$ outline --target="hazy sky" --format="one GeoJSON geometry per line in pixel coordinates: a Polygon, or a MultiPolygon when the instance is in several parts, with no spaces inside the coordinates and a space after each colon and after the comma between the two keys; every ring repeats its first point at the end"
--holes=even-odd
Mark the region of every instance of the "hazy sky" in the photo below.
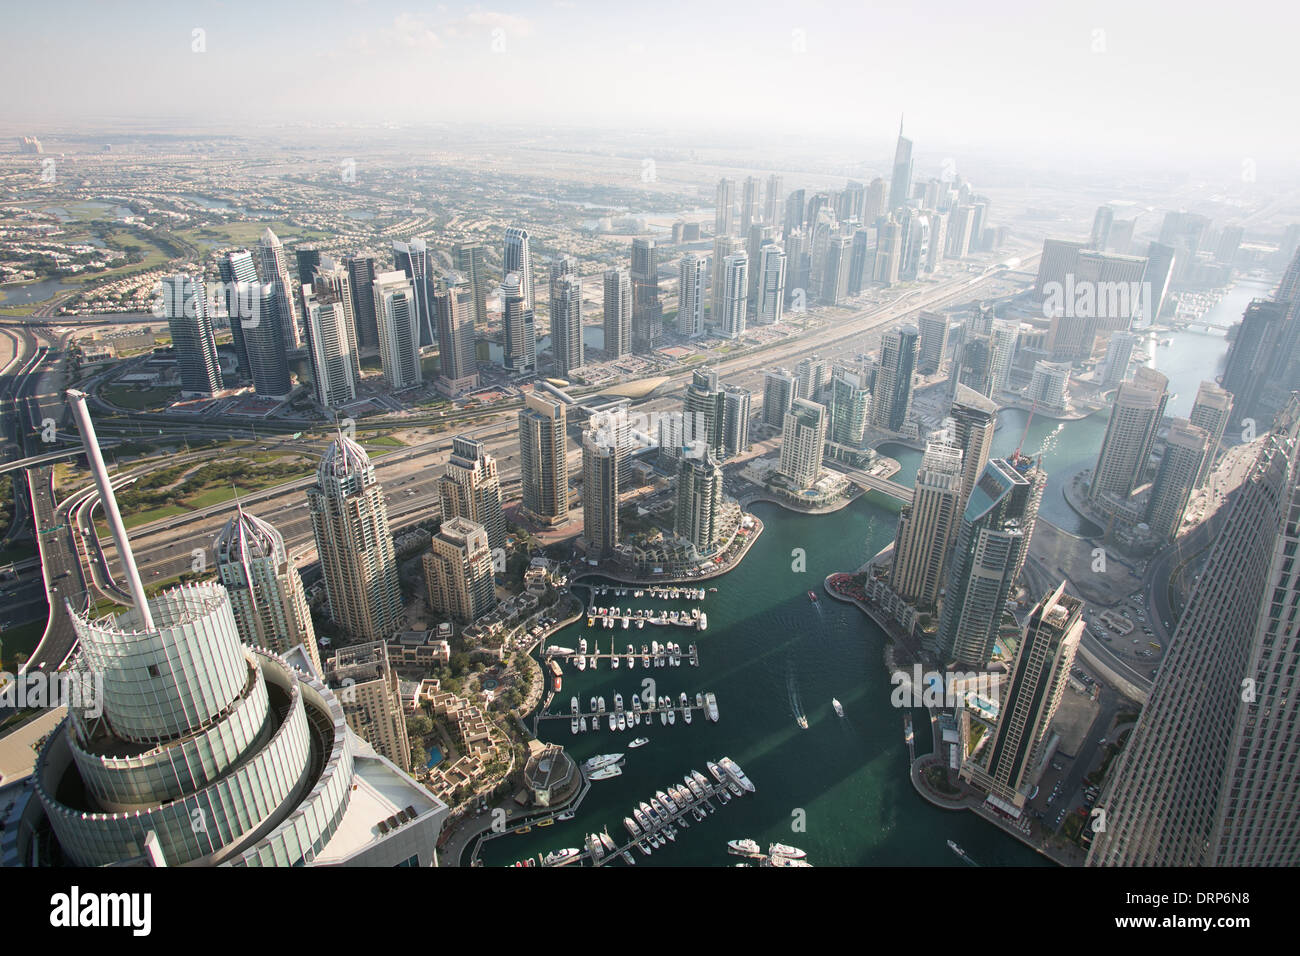
{"type": "Polygon", "coordinates": [[[815,130],[880,141],[892,136],[901,112],[920,150],[1005,147],[1010,151],[1079,151],[1104,157],[1177,155],[1295,165],[1300,95],[1295,63],[1300,3],[1113,0],[1084,3],[1030,0],[822,3],[689,0],[521,0],[484,6],[395,0],[187,0],[120,2],[48,0],[8,6],[0,51],[8,118],[41,128],[121,117],[261,124],[291,120],[522,121],[713,130],[771,128],[775,137],[815,130]]]}

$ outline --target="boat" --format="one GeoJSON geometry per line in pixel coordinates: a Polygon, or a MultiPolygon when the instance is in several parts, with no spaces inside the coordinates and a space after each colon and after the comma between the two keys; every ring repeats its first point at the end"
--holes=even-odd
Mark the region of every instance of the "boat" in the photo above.
{"type": "Polygon", "coordinates": [[[575,695],[571,699],[571,706],[570,710],[572,715],[578,715],[580,709],[578,699],[575,695]]]}
{"type": "Polygon", "coordinates": [[[670,706],[670,707],[667,711],[668,725],[675,725],[676,717],[676,710],[670,706]]]}
{"type": "Polygon", "coordinates": [[[658,827],[660,821],[658,816],[650,805],[643,800],[639,805],[640,812],[646,817],[649,822],[648,824],[642,823],[647,830],[652,830],[658,827]]]}
{"type": "Polygon", "coordinates": [[[726,785],[727,780],[727,776],[718,764],[709,760],[705,765],[718,784],[726,785]]]}
{"type": "Polygon", "coordinates": [[[596,781],[600,780],[609,779],[621,775],[622,769],[617,764],[604,767],[588,775],[590,780],[596,781]]]}
{"type": "Polygon", "coordinates": [[[580,732],[586,732],[588,728],[586,715],[579,718],[579,726],[580,732]]]}
{"type": "Polygon", "coordinates": [[[606,754],[593,756],[583,763],[581,769],[585,772],[590,772],[599,770],[610,765],[616,764],[623,759],[624,755],[620,753],[616,754],[606,754]]]}
{"type": "Polygon", "coordinates": [[[575,735],[579,733],[579,717],[571,717],[571,733],[575,735]]]}
{"type": "Polygon", "coordinates": [[[617,715],[612,712],[608,714],[608,722],[609,728],[612,732],[617,729],[617,720],[619,715],[617,715]]]}
{"type": "Polygon", "coordinates": [[[548,853],[542,862],[547,865],[553,865],[572,858],[578,856],[580,852],[577,848],[566,848],[548,853]]]}
{"type": "Polygon", "coordinates": [[[812,867],[806,860],[798,859],[794,859],[777,855],[766,858],[766,865],[778,867],[812,867]]]}
{"type": "Polygon", "coordinates": [[[523,826],[525,827],[516,828],[513,832],[519,834],[527,833],[531,832],[532,826],[523,826]]]}
{"type": "Polygon", "coordinates": [[[606,705],[604,697],[602,696],[597,698],[597,712],[603,715],[606,711],[606,705]]]}
{"type": "Polygon", "coordinates": [[[680,702],[683,714],[683,718],[686,724],[690,724],[692,720],[692,712],[688,702],[687,696],[685,692],[680,693],[680,702]]]}
{"type": "Polygon", "coordinates": [[[666,836],[669,841],[675,842],[676,836],[675,830],[671,826],[667,826],[664,831],[664,835],[666,836]]]}
{"type": "Polygon", "coordinates": [[[659,713],[661,724],[662,725],[667,727],[669,714],[664,702],[664,698],[660,697],[659,700],[659,705],[660,711],[659,713]]]}
{"type": "Polygon", "coordinates": [[[639,737],[627,745],[631,749],[635,749],[645,745],[649,742],[647,738],[639,737]]]}
{"type": "Polygon", "coordinates": [[[699,807],[697,806],[692,808],[692,814],[698,823],[706,820],[707,814],[699,807]]]}
{"type": "Polygon", "coordinates": [[[626,630],[629,626],[629,618],[625,616],[622,619],[622,628],[626,630]]]}
{"type": "Polygon", "coordinates": [[[535,825],[539,828],[548,827],[554,825],[555,820],[552,818],[548,818],[541,821],[535,825]]]}
{"type": "Polygon", "coordinates": [[[800,848],[794,847],[779,843],[774,843],[769,845],[769,855],[785,857],[789,859],[802,859],[806,857],[806,852],[800,848]]]}
{"type": "Polygon", "coordinates": [[[736,781],[728,781],[726,785],[733,795],[737,797],[742,796],[744,792],[736,781]]]}
{"type": "Polygon", "coordinates": [[[641,835],[641,831],[638,825],[629,817],[624,817],[622,821],[629,834],[635,838],[639,838],[641,835]]]}
{"type": "Polygon", "coordinates": [[[574,819],[577,814],[573,811],[565,811],[556,815],[555,819],[561,821],[566,821],[574,819]]]}
{"type": "Polygon", "coordinates": [[[724,805],[730,802],[732,798],[731,794],[724,788],[719,788],[717,791],[717,796],[724,805]]]}
{"type": "Polygon", "coordinates": [[[621,693],[616,693],[614,699],[615,706],[614,711],[616,713],[622,713],[624,709],[623,699],[621,693]]]}
{"type": "Polygon", "coordinates": [[[702,791],[706,791],[710,786],[706,777],[697,770],[691,770],[691,779],[700,787],[702,791]]]}
{"type": "Polygon", "coordinates": [[[590,700],[590,709],[592,713],[596,712],[597,708],[597,698],[593,696],[590,700]]]}
{"type": "Polygon", "coordinates": [[[617,721],[617,729],[624,732],[627,728],[627,723],[626,716],[623,712],[616,715],[617,721]]]}
{"type": "Polygon", "coordinates": [[[761,855],[761,849],[758,843],[751,839],[739,839],[737,840],[731,840],[727,842],[728,851],[736,855],[747,856],[757,856],[761,855]]]}
{"type": "Polygon", "coordinates": [[[951,839],[947,841],[948,847],[957,855],[964,859],[969,859],[966,851],[952,840],[951,839]]]}
{"type": "Polygon", "coordinates": [[[616,845],[606,831],[598,834],[600,841],[607,851],[611,852],[615,852],[617,849],[616,845]]]}
{"type": "Polygon", "coordinates": [[[843,717],[845,716],[844,710],[842,704],[837,700],[839,699],[832,698],[833,707],[838,716],[843,717]]]}
{"type": "Polygon", "coordinates": [[[641,828],[643,832],[649,833],[652,828],[651,824],[645,811],[648,809],[643,802],[639,808],[634,808],[632,812],[634,818],[641,828]]]}
{"type": "Polygon", "coordinates": [[[806,716],[802,715],[796,716],[796,721],[798,725],[802,729],[808,729],[809,725],[806,716]]]}
{"type": "Polygon", "coordinates": [[[819,603],[819,598],[813,590],[809,590],[807,594],[810,600],[810,602],[815,604],[819,603]]]}
{"type": "Polygon", "coordinates": [[[702,693],[697,692],[695,696],[695,706],[703,711],[704,708],[704,698],[702,693]]]}
{"type": "Polygon", "coordinates": [[[723,757],[718,760],[718,765],[729,774],[731,778],[748,792],[755,792],[756,788],[743,771],[740,766],[728,757],[723,757]]]}
{"type": "Polygon", "coordinates": [[[705,695],[705,704],[709,720],[713,722],[717,722],[719,718],[718,708],[715,695],[710,692],[705,695]]]}

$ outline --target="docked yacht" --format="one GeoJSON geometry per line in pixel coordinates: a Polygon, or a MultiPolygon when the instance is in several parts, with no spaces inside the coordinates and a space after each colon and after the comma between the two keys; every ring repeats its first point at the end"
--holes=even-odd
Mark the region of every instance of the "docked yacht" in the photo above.
{"type": "Polygon", "coordinates": [[[709,720],[713,722],[717,722],[719,718],[719,714],[715,695],[711,692],[705,695],[705,704],[709,720]]]}
{"type": "Polygon", "coordinates": [[[599,770],[607,766],[617,764],[625,755],[619,752],[618,754],[606,754],[593,756],[584,762],[581,767],[583,771],[588,773],[599,770]]]}
{"type": "Polygon", "coordinates": [[[608,723],[610,731],[616,731],[618,724],[618,716],[622,716],[611,712],[608,715],[608,723]]]}
{"type": "Polygon", "coordinates": [[[649,742],[648,738],[638,737],[635,740],[628,744],[629,749],[635,749],[645,745],[649,742]]]}
{"type": "Polygon", "coordinates": [[[800,848],[794,847],[779,843],[774,843],[769,846],[769,854],[773,856],[781,856],[790,859],[802,859],[806,857],[806,852],[800,848]]]}
{"type": "Polygon", "coordinates": [[[545,865],[554,865],[579,855],[580,851],[576,848],[564,848],[566,849],[557,850],[547,854],[543,861],[545,865]]]}
{"type": "Polygon", "coordinates": [[[668,725],[675,725],[676,717],[676,709],[671,706],[671,701],[669,701],[669,708],[667,711],[668,725]]]}
{"type": "Polygon", "coordinates": [[[682,709],[684,722],[689,725],[692,720],[692,712],[685,692],[680,693],[680,704],[682,709]]]}
{"type": "Polygon", "coordinates": [[[761,849],[758,843],[751,839],[740,839],[738,840],[730,840],[727,844],[729,852],[735,855],[746,856],[757,856],[761,855],[761,849]]]}
{"type": "Polygon", "coordinates": [[[606,706],[604,696],[596,697],[596,709],[597,713],[604,714],[606,710],[606,706]]]}
{"type": "Polygon", "coordinates": [[[728,757],[721,757],[718,762],[719,766],[729,774],[732,779],[736,782],[745,790],[749,792],[755,792],[756,788],[744,773],[740,766],[728,757]]]}
{"type": "Polygon", "coordinates": [[[622,768],[615,764],[600,769],[588,775],[590,780],[597,781],[616,777],[622,774],[622,768]]]}

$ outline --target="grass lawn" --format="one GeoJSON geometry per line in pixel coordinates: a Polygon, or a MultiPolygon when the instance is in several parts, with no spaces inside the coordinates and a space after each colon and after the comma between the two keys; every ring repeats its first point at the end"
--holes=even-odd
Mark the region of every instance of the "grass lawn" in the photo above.
{"type": "MultiPolygon", "coordinates": [[[[135,513],[123,516],[123,523],[128,529],[160,519],[190,513],[191,509],[175,505],[166,505],[159,508],[135,513]]],[[[105,538],[109,537],[107,526],[97,520],[96,524],[101,537],[105,538]]]]}
{"type": "Polygon", "coordinates": [[[376,446],[405,447],[405,443],[398,439],[390,435],[367,437],[362,438],[362,444],[366,446],[376,446]]]}
{"type": "Polygon", "coordinates": [[[100,395],[105,401],[123,408],[139,411],[160,411],[179,397],[179,390],[167,387],[152,387],[129,385],[112,385],[100,389],[100,395]]]}
{"type": "Polygon", "coordinates": [[[193,229],[176,231],[177,236],[192,243],[205,255],[212,248],[228,246],[246,246],[254,244],[269,226],[282,241],[303,239],[320,240],[329,238],[325,232],[291,225],[283,221],[251,221],[209,225],[193,229]]]}
{"type": "Polygon", "coordinates": [[[0,646],[2,650],[4,669],[13,672],[28,658],[39,642],[44,632],[46,622],[38,620],[7,629],[0,633],[0,646]]]}

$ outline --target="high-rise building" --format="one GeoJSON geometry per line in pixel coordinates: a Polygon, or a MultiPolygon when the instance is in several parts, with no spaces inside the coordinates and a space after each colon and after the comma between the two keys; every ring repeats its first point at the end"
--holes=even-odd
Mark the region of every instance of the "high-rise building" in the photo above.
{"type": "Polygon", "coordinates": [[[634,350],[638,352],[650,352],[659,346],[662,322],[662,307],[659,297],[657,252],[654,238],[635,238],[633,242],[629,277],[632,284],[632,334],[634,350]]]}
{"type": "Polygon", "coordinates": [[[774,243],[776,231],[773,227],[755,223],[748,228],[746,250],[750,265],[747,274],[747,312],[751,315],[756,315],[759,299],[759,284],[763,249],[774,243]]]}
{"type": "Polygon", "coordinates": [[[536,306],[535,301],[533,266],[530,248],[530,237],[528,231],[522,228],[512,227],[506,229],[503,256],[503,275],[516,274],[520,280],[519,290],[524,300],[524,309],[534,310],[536,306]]]}
{"type": "Polygon", "coordinates": [[[1274,375],[1278,362],[1289,358],[1290,350],[1286,348],[1287,318],[1290,306],[1288,302],[1257,299],[1249,303],[1228,352],[1220,381],[1223,387],[1232,394],[1234,407],[1241,416],[1264,417],[1269,410],[1265,399],[1270,386],[1285,384],[1274,375]]]}
{"type": "Polygon", "coordinates": [[[1201,428],[1207,433],[1208,441],[1207,453],[1196,479],[1195,487],[1199,488],[1205,485],[1216,461],[1218,450],[1232,413],[1233,402],[1231,394],[1210,380],[1200,383],[1189,417],[1189,423],[1201,428]]]}
{"type": "Polygon", "coordinates": [[[475,337],[473,290],[469,282],[455,274],[437,283],[432,299],[432,304],[437,320],[440,362],[438,387],[449,395],[457,395],[478,387],[478,378],[475,337]]]}
{"type": "MultiPolygon", "coordinates": [[[[239,291],[242,285],[250,290],[263,284],[258,277],[252,255],[246,248],[221,255],[217,259],[218,270],[225,294],[226,311],[232,335],[232,341],[236,354],[238,375],[246,380],[251,378],[250,358],[244,339],[244,327],[261,321],[261,312],[254,315],[244,314],[244,304],[239,291]]],[[[273,320],[279,323],[278,312],[273,320]]]]}
{"type": "Polygon", "coordinates": [[[692,338],[697,337],[703,333],[707,274],[705,258],[692,253],[686,253],[679,262],[679,290],[677,320],[677,331],[679,335],[692,338]]]}
{"type": "MultiPolygon", "coordinates": [[[[414,305],[413,314],[417,356],[419,348],[432,345],[435,341],[434,322],[431,299],[433,291],[433,284],[426,241],[422,239],[414,238],[406,242],[393,242],[394,270],[402,272],[409,281],[414,305]]],[[[377,312],[377,320],[380,324],[381,350],[383,336],[382,319],[377,312]]]]}
{"type": "Polygon", "coordinates": [[[963,203],[955,206],[950,214],[946,234],[945,259],[963,259],[970,255],[972,248],[971,244],[975,222],[975,210],[972,205],[963,203]]]}
{"type": "Polygon", "coordinates": [[[316,483],[307,490],[308,508],[332,619],[349,635],[366,640],[385,640],[399,629],[402,619],[401,590],[386,500],[367,453],[353,439],[340,435],[331,442],[318,465],[316,483]]]}
{"type": "Polygon", "coordinates": [[[962,488],[962,510],[990,458],[997,419],[997,406],[990,399],[968,387],[959,384],[951,404],[949,415],[952,422],[951,443],[961,450],[963,463],[962,488]]]}
{"type": "Polygon", "coordinates": [[[506,524],[502,506],[502,494],[497,462],[486,450],[486,445],[481,441],[465,435],[458,435],[452,439],[452,449],[444,475],[437,481],[443,520],[459,517],[467,519],[485,528],[490,548],[499,549],[506,547],[506,524]]]}
{"type": "Polygon", "coordinates": [[[797,383],[797,390],[796,397],[803,398],[813,401],[819,401],[823,390],[830,381],[830,365],[816,354],[812,354],[802,359],[797,363],[795,372],[797,383]]]}
{"type": "Polygon", "coordinates": [[[287,348],[298,349],[302,347],[302,343],[283,244],[269,226],[264,231],[256,247],[259,272],[262,283],[275,285],[278,313],[283,326],[283,337],[287,348]]]}
{"type": "Polygon", "coordinates": [[[286,398],[292,390],[287,350],[283,338],[283,327],[278,314],[279,298],[273,284],[238,285],[236,295],[242,301],[254,302],[256,319],[248,322],[238,318],[234,324],[241,324],[243,342],[247,352],[247,362],[256,394],[277,399],[286,398]]]}
{"type": "Polygon", "coordinates": [[[1161,541],[1175,539],[1182,524],[1188,502],[1209,451],[1208,443],[1209,437],[1204,430],[1184,419],[1174,419],[1168,430],[1164,454],[1153,485],[1147,511],[1147,522],[1154,538],[1161,541]]]}
{"type": "Polygon", "coordinates": [[[1106,432],[1091,482],[1089,497],[1095,501],[1106,493],[1123,502],[1145,479],[1155,438],[1168,398],[1168,379],[1164,374],[1145,366],[1140,366],[1132,379],[1122,384],[1117,391],[1106,432]]]}
{"type": "Polygon", "coordinates": [[[584,431],[582,436],[583,504],[583,538],[585,542],[587,558],[591,561],[598,561],[612,557],[619,542],[619,450],[617,440],[611,429],[592,428],[584,431]]]}
{"type": "Polygon", "coordinates": [[[741,205],[739,229],[742,234],[748,235],[751,227],[758,222],[759,208],[760,182],[756,177],[749,176],[742,182],[741,205]]]}
{"type": "Polygon", "coordinates": [[[982,667],[989,661],[1003,619],[1006,601],[1027,557],[1029,544],[1047,476],[1027,460],[992,459],[988,462],[966,504],[950,565],[939,626],[928,649],[942,660],[964,667],[982,667]]]}
{"type": "Polygon", "coordinates": [[[1071,367],[1068,363],[1055,363],[1042,360],[1035,362],[1030,383],[1025,392],[1025,399],[1030,402],[1032,407],[1049,412],[1060,413],[1067,409],[1068,399],[1068,385],[1071,367]]]}
{"type": "Polygon", "coordinates": [[[226,590],[240,636],[244,643],[282,656],[301,644],[316,674],[323,674],[313,624],[298,569],[289,558],[281,534],[272,525],[244,511],[241,505],[216,537],[214,547],[218,579],[226,590]]]}
{"type": "Polygon", "coordinates": [[[889,192],[889,210],[893,211],[906,205],[911,195],[912,165],[912,141],[903,136],[903,126],[900,118],[900,127],[895,154],[889,192]]]}
{"type": "MultiPolygon", "coordinates": [[[[304,292],[304,305],[306,317],[308,353],[313,376],[314,396],[318,404],[327,409],[338,409],[355,401],[357,384],[343,305],[328,296],[319,298],[309,289],[304,292]]],[[[401,279],[401,273],[391,273],[401,279]]]]}
{"type": "Polygon", "coordinates": [[[899,280],[902,249],[902,234],[901,225],[891,216],[877,225],[877,243],[873,267],[872,281],[887,286],[893,285],[899,280]]]}
{"type": "Polygon", "coordinates": [[[888,332],[882,337],[881,355],[871,407],[871,421],[876,427],[897,432],[901,431],[911,411],[913,380],[919,344],[919,331],[915,326],[905,325],[888,332]]]}
{"type": "Polygon", "coordinates": [[[965,386],[983,396],[991,398],[993,391],[992,360],[993,355],[989,336],[973,334],[968,327],[965,331],[965,338],[954,347],[954,355],[951,366],[949,380],[954,391],[959,387],[965,386]]]}
{"type": "Polygon", "coordinates": [[[343,263],[348,273],[352,302],[352,311],[355,324],[355,339],[359,348],[370,349],[378,347],[378,331],[375,310],[373,285],[376,273],[375,261],[372,257],[355,255],[344,258],[343,263]]]}
{"type": "Polygon", "coordinates": [[[558,399],[534,391],[525,396],[525,405],[518,414],[522,496],[523,510],[542,523],[557,525],[566,522],[569,516],[566,441],[566,405],[558,399]]]}
{"type": "Polygon", "coordinates": [[[487,533],[483,526],[463,517],[445,518],[431,540],[430,551],[424,555],[422,561],[426,582],[428,605],[433,612],[445,615],[462,624],[471,624],[496,607],[493,559],[487,533]]]}
{"type": "Polygon", "coordinates": [[[617,358],[629,353],[631,346],[632,287],[629,273],[623,269],[610,269],[605,271],[603,280],[604,302],[604,349],[608,358],[617,358]]]}
{"type": "Polygon", "coordinates": [[[802,229],[806,202],[806,192],[803,188],[791,192],[785,202],[784,218],[782,234],[786,240],[792,232],[802,229]]]}
{"type": "Polygon", "coordinates": [[[1109,238],[1110,232],[1114,223],[1114,210],[1108,204],[1098,207],[1094,218],[1091,235],[1088,245],[1089,249],[1100,252],[1105,252],[1109,238]]]}
{"type": "Polygon", "coordinates": [[[744,335],[746,325],[748,273],[749,269],[749,256],[742,251],[727,256],[724,261],[722,276],[722,311],[719,317],[719,333],[734,340],[744,335]]]}
{"type": "Polygon", "coordinates": [[[1071,676],[1074,661],[1086,625],[1082,617],[1083,602],[1064,592],[1064,581],[1036,605],[1026,621],[1011,669],[1009,686],[1000,707],[997,724],[983,758],[964,761],[960,776],[1014,808],[1023,807],[1032,795],[1049,757],[1052,722],[1071,676]]]}
{"type": "Polygon", "coordinates": [[[1013,366],[1019,334],[1019,326],[1017,322],[998,320],[994,323],[988,339],[991,352],[990,367],[993,395],[1010,387],[1010,374],[1013,366]]]}
{"type": "Polygon", "coordinates": [[[783,428],[786,413],[791,409],[798,392],[798,380],[785,368],[764,371],[763,411],[762,423],[768,427],[783,428]]]}
{"type": "Polygon", "coordinates": [[[473,322],[480,327],[486,327],[488,318],[486,303],[489,284],[485,263],[485,247],[483,243],[475,241],[466,241],[453,244],[452,254],[456,269],[469,284],[473,303],[473,322]]]}
{"type": "Polygon", "coordinates": [[[751,449],[749,435],[752,395],[748,390],[734,385],[722,385],[723,411],[721,435],[724,456],[728,459],[733,458],[751,449]]]}
{"type": "Polygon", "coordinates": [[[360,354],[356,331],[355,317],[348,270],[328,256],[319,257],[310,285],[310,290],[303,288],[304,303],[309,291],[323,301],[337,303],[342,307],[344,316],[344,330],[348,341],[347,346],[354,378],[359,381],[361,377],[360,354]]]}
{"type": "Polygon", "coordinates": [[[788,233],[784,240],[787,257],[787,276],[784,300],[786,309],[795,313],[802,313],[807,311],[809,303],[809,292],[811,284],[811,257],[808,239],[801,228],[797,228],[788,233]]]}
{"type": "Polygon", "coordinates": [[[1153,241],[1148,245],[1147,264],[1143,279],[1151,300],[1151,315],[1146,320],[1146,324],[1154,324],[1161,318],[1171,285],[1179,253],[1172,246],[1153,241]]]}
{"type": "Polygon", "coordinates": [[[382,755],[401,768],[410,769],[410,744],[405,722],[405,711],[398,677],[390,665],[387,644],[383,641],[373,641],[341,648],[330,657],[327,667],[327,678],[330,688],[336,691],[349,727],[382,755]]]}
{"type": "Polygon", "coordinates": [[[757,323],[761,325],[771,325],[781,321],[784,307],[787,258],[784,251],[780,246],[769,243],[762,247],[758,261],[759,270],[756,295],[755,311],[757,323]]]}
{"type": "Polygon", "coordinates": [[[1112,333],[1107,343],[1107,349],[1102,369],[1101,382],[1104,388],[1114,387],[1128,377],[1128,369],[1131,363],[1133,354],[1139,340],[1133,332],[1117,331],[1112,333]]]}
{"type": "Polygon", "coordinates": [[[553,281],[550,308],[550,323],[551,347],[554,371],[557,376],[565,377],[584,364],[584,353],[582,311],[582,288],[580,278],[575,274],[560,276],[553,281]]]}
{"type": "Polygon", "coordinates": [[[728,257],[744,249],[744,243],[740,238],[728,235],[714,237],[712,258],[710,264],[711,277],[710,284],[710,323],[716,327],[721,326],[724,314],[725,264],[728,257]]]}
{"type": "Polygon", "coordinates": [[[42,745],[27,799],[15,811],[23,826],[8,826],[0,857],[6,865],[103,866],[212,866],[431,865],[447,808],[385,758],[378,756],[348,728],[343,702],[326,687],[307,655],[292,650],[285,656],[242,642],[230,591],[216,582],[178,586],[147,600],[81,393],[70,396],[135,606],[116,616],[94,619],[71,610],[78,645],[67,674],[85,690],[93,711],[75,705],[42,745]],[[384,823],[405,810],[405,822],[397,828],[384,823]]]}
{"type": "Polygon", "coordinates": [[[763,222],[767,225],[775,227],[781,227],[782,193],[783,180],[781,174],[770,174],[767,180],[764,196],[764,205],[763,222]]]}
{"type": "Polygon", "coordinates": [[[679,462],[676,506],[674,520],[674,532],[677,537],[691,543],[701,555],[708,555],[716,551],[721,533],[721,517],[723,497],[723,473],[709,453],[699,456],[683,456],[679,462]]]}
{"type": "Polygon", "coordinates": [[[862,447],[868,419],[871,395],[866,375],[858,368],[839,366],[833,371],[830,386],[831,395],[829,408],[830,420],[827,437],[831,443],[856,448],[862,447]]]}
{"type": "Polygon", "coordinates": [[[167,319],[180,376],[182,396],[211,396],[222,389],[222,379],[204,285],[202,279],[192,275],[173,275],[161,279],[161,294],[163,314],[167,319]]]}
{"type": "Polygon", "coordinates": [[[723,178],[719,181],[716,192],[714,236],[723,236],[732,234],[735,230],[735,180],[723,178]]]}
{"type": "Polygon", "coordinates": [[[528,302],[521,275],[510,271],[502,280],[502,308],[503,362],[506,369],[515,373],[536,372],[536,334],[534,309],[528,302]]]}
{"type": "Polygon", "coordinates": [[[846,234],[838,233],[827,236],[823,249],[818,295],[821,305],[840,306],[847,299],[852,250],[852,237],[846,234]]]}
{"type": "Polygon", "coordinates": [[[384,377],[390,388],[397,390],[414,387],[422,382],[422,370],[419,351],[420,335],[420,302],[422,294],[416,288],[417,284],[402,271],[394,270],[376,275],[373,285],[379,344],[379,351],[384,377]]]}
{"type": "Polygon", "coordinates": [[[937,606],[948,554],[956,537],[962,513],[962,454],[960,448],[931,441],[927,447],[916,477],[912,502],[900,509],[891,577],[891,587],[907,601],[922,609],[937,606]]]}
{"type": "Polygon", "coordinates": [[[940,370],[947,348],[950,324],[949,317],[944,314],[921,310],[917,319],[917,325],[919,332],[919,340],[917,370],[920,374],[926,375],[935,374],[940,370]]]}
{"type": "Polygon", "coordinates": [[[717,372],[708,368],[700,368],[693,371],[691,383],[686,387],[683,399],[683,418],[687,424],[685,438],[687,444],[702,441],[716,460],[724,459],[724,394],[719,384],[717,372]]]}
{"type": "Polygon", "coordinates": [[[1300,505],[1296,404],[1286,405],[1235,496],[1170,640],[1147,701],[1126,744],[1112,765],[1110,780],[1098,804],[1105,810],[1106,828],[1094,834],[1087,865],[1150,866],[1246,866],[1293,867],[1300,865],[1300,833],[1295,808],[1296,756],[1300,749],[1294,710],[1294,673],[1300,649],[1292,616],[1300,589],[1294,554],[1300,541],[1294,516],[1300,505]]]}
{"type": "Polygon", "coordinates": [[[1180,211],[1170,211],[1166,213],[1158,240],[1163,245],[1173,247],[1175,251],[1175,264],[1172,277],[1173,281],[1178,282],[1184,281],[1190,274],[1196,263],[1197,255],[1203,245],[1210,226],[1209,219],[1199,214],[1180,211]]]}
{"type": "Polygon", "coordinates": [[[810,489],[820,478],[827,428],[827,410],[823,405],[801,398],[796,398],[784,421],[778,469],[778,473],[783,476],[797,489],[810,489]]]}
{"type": "Polygon", "coordinates": [[[321,261],[322,255],[319,245],[313,245],[301,246],[295,249],[295,256],[300,287],[312,284],[316,270],[321,261]]]}
{"type": "Polygon", "coordinates": [[[856,296],[861,294],[872,280],[875,248],[871,240],[871,231],[867,228],[859,228],[852,233],[848,279],[846,289],[848,296],[856,296]]]}

